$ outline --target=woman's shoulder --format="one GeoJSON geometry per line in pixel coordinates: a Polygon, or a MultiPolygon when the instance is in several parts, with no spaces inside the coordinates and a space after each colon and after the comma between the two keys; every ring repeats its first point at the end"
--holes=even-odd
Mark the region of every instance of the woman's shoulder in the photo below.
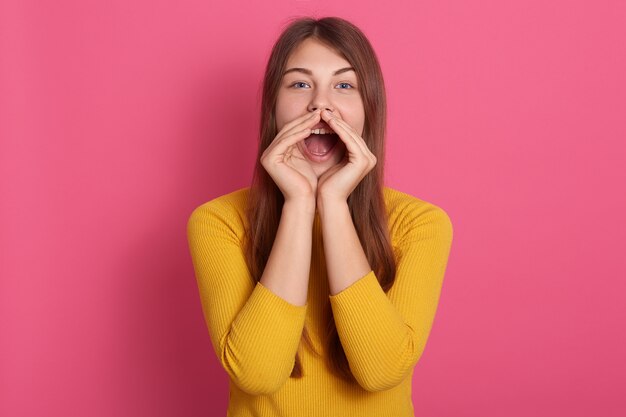
{"type": "Polygon", "coordinates": [[[399,214],[399,213],[407,210],[423,212],[427,211],[436,210],[434,211],[440,210],[445,212],[441,207],[431,202],[402,191],[384,185],[383,190],[383,195],[389,214],[399,214]]]}
{"type": "Polygon", "coordinates": [[[218,222],[226,225],[231,229],[242,232],[246,221],[245,211],[248,199],[249,187],[244,187],[213,198],[201,204],[193,209],[188,220],[188,226],[196,224],[211,222],[218,222]]]}
{"type": "Polygon", "coordinates": [[[244,187],[219,196],[214,197],[201,204],[194,209],[202,211],[205,210],[241,210],[245,209],[246,204],[250,187],[244,187]]]}
{"type": "Polygon", "coordinates": [[[383,194],[387,209],[389,227],[393,240],[397,240],[407,233],[419,229],[430,228],[434,227],[442,232],[452,234],[452,222],[447,212],[441,207],[434,203],[390,187],[383,186],[383,194]]]}

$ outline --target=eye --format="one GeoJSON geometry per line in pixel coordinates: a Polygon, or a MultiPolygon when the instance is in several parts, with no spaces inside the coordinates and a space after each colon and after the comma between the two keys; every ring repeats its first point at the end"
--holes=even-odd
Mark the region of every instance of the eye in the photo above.
{"type": "Polygon", "coordinates": [[[350,89],[354,87],[349,83],[345,82],[341,82],[343,83],[339,83],[338,85],[343,86],[341,85],[350,86],[347,88],[340,88],[343,89],[350,89]]]}
{"type": "Polygon", "coordinates": [[[309,85],[304,82],[296,82],[292,84],[289,86],[300,89],[299,85],[309,85]]]}

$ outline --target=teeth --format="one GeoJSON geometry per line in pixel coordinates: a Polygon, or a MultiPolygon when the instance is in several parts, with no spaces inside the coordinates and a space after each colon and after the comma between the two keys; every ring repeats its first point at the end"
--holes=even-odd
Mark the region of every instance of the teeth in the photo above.
{"type": "Polygon", "coordinates": [[[331,130],[328,131],[324,129],[312,129],[312,133],[315,134],[333,134],[335,133],[331,130]]]}

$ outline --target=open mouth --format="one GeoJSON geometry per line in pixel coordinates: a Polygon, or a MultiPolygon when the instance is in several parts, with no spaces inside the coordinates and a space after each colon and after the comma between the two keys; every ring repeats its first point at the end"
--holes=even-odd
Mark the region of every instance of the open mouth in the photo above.
{"type": "Polygon", "coordinates": [[[304,140],[306,148],[312,155],[321,156],[328,154],[336,145],[339,140],[338,135],[334,133],[325,133],[319,134],[313,133],[308,137],[304,140]]]}

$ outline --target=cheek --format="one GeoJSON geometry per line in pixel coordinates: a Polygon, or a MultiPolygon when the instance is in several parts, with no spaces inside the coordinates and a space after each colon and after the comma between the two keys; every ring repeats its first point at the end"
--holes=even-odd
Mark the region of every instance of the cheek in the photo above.
{"type": "Polygon", "coordinates": [[[360,99],[355,99],[342,103],[341,112],[348,123],[356,130],[358,131],[363,129],[365,118],[363,103],[360,99]]]}
{"type": "Polygon", "coordinates": [[[286,114],[287,109],[286,109],[284,105],[278,102],[277,103],[275,107],[275,118],[278,129],[279,131],[281,127],[288,122],[288,114],[286,114]]]}
{"type": "Polygon", "coordinates": [[[362,134],[363,132],[364,125],[365,121],[365,116],[363,112],[359,111],[355,111],[348,114],[349,119],[347,120],[346,120],[358,133],[362,134]]]}
{"type": "Polygon", "coordinates": [[[276,103],[275,110],[276,120],[278,124],[285,124],[298,117],[299,116],[297,103],[293,101],[279,95],[276,103]]]}

